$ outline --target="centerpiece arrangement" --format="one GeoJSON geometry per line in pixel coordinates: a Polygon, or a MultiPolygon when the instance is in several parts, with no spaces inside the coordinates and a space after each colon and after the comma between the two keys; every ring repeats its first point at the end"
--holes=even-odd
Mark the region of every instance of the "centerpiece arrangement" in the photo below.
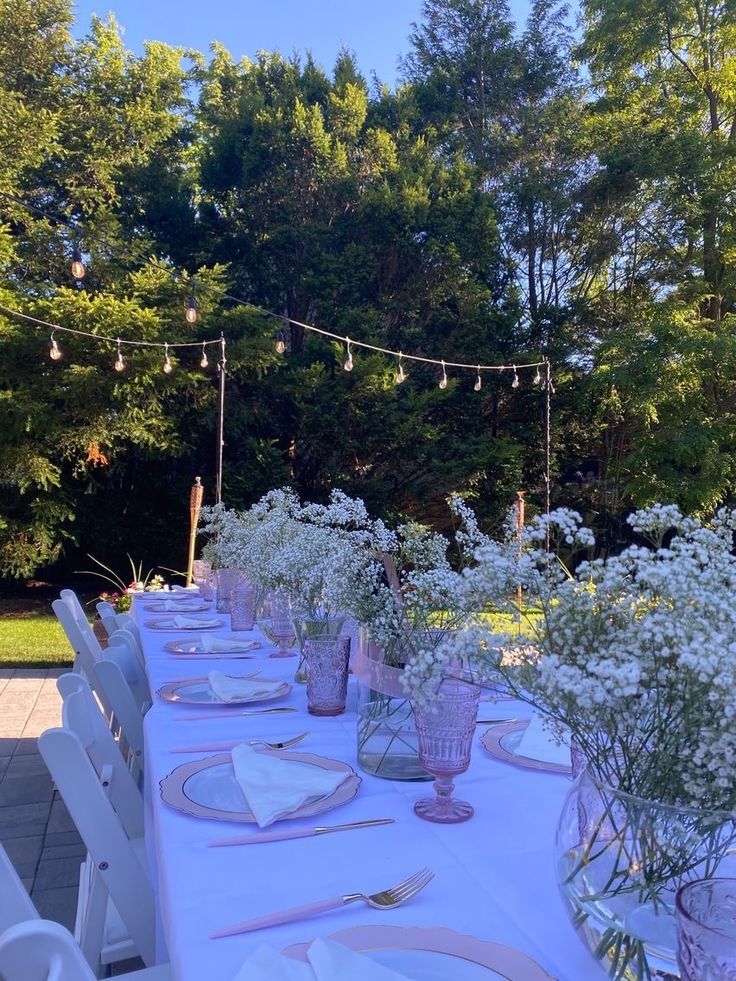
{"type": "Polygon", "coordinates": [[[408,669],[416,697],[435,691],[440,680],[460,664],[482,677],[501,676],[514,694],[544,712],[553,730],[570,732],[574,772],[580,773],[565,803],[557,834],[558,881],[577,928],[613,978],[677,976],[674,907],[676,889],[689,879],[733,874],[736,833],[736,702],[736,560],[732,553],[736,515],[722,510],[710,525],[683,516],[676,507],[658,505],[632,514],[629,525],[641,541],[608,558],[581,562],[572,574],[560,561],[560,553],[593,546],[593,537],[573,512],[561,511],[533,522],[521,539],[482,543],[464,577],[469,603],[514,611],[522,628],[499,638],[478,616],[467,630],[447,640],[432,659],[416,658],[408,669]],[[523,587],[523,605],[515,599],[523,587]]]}

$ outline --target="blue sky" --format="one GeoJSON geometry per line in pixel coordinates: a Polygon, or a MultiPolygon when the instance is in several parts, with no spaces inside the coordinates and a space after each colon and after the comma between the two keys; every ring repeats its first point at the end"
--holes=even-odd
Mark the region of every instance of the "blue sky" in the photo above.
{"type": "MultiPolygon", "coordinates": [[[[212,40],[221,41],[236,57],[254,55],[259,49],[278,50],[288,55],[294,52],[311,50],[317,62],[330,70],[343,43],[355,51],[360,69],[367,77],[374,69],[381,80],[392,86],[396,80],[397,60],[408,48],[407,40],[411,23],[420,18],[421,0],[260,0],[76,0],[74,8],[77,19],[76,34],[86,34],[92,14],[104,16],[111,10],[123,27],[126,44],[135,51],[140,51],[144,40],[155,40],[205,51],[212,40]]],[[[512,12],[522,22],[529,8],[529,0],[511,0],[512,12]]]]}

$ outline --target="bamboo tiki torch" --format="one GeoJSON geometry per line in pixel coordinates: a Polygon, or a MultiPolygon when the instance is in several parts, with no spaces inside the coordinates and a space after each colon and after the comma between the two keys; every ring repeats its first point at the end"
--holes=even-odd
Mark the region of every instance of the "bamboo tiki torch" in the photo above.
{"type": "Polygon", "coordinates": [[[186,584],[187,587],[192,585],[193,577],[193,566],[195,553],[196,535],[202,503],[204,487],[201,484],[201,478],[197,476],[190,492],[190,526],[189,549],[186,584]]]}

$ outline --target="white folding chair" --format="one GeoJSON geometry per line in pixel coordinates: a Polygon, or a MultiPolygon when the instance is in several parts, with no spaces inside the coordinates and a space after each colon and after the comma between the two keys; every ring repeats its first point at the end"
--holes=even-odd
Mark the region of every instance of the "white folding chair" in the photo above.
{"type": "Polygon", "coordinates": [[[89,854],[82,866],[75,936],[88,963],[97,974],[101,966],[139,955],[147,966],[154,964],[154,895],[148,878],[143,834],[143,810],[142,799],[134,780],[97,707],[85,680],[79,677],[77,691],[68,690],[62,710],[63,727],[47,730],[38,738],[39,749],[89,854]]]}
{"type": "MultiPolygon", "coordinates": [[[[93,687],[111,727],[116,725],[112,708],[104,692],[99,688],[94,672],[94,663],[103,655],[100,646],[86,620],[82,623],[75,617],[74,605],[69,596],[66,599],[53,600],[52,607],[75,653],[74,671],[83,674],[93,687]]],[[[64,590],[64,592],[74,597],[73,591],[64,590]]]]}
{"type": "Polygon", "coordinates": [[[127,744],[127,754],[134,777],[138,779],[142,773],[144,741],[143,718],[151,705],[150,692],[147,679],[129,645],[126,638],[118,636],[125,631],[119,631],[111,640],[110,644],[93,668],[98,687],[104,690],[120,728],[118,737],[120,746],[127,744]]]}
{"type": "Polygon", "coordinates": [[[1,843],[0,846],[0,934],[15,924],[38,917],[39,915],[9,858],[1,843]]]}
{"type": "MultiPolygon", "coordinates": [[[[85,960],[80,949],[67,929],[56,922],[39,919],[32,919],[13,926],[0,935],[0,977],[5,981],[93,981],[96,977],[85,960]]],[[[168,981],[171,977],[169,964],[117,975],[130,981],[168,981]]]]}
{"type": "Polygon", "coordinates": [[[107,633],[108,637],[117,629],[116,612],[113,606],[108,601],[101,601],[96,604],[96,610],[99,615],[103,626],[107,633]]]}

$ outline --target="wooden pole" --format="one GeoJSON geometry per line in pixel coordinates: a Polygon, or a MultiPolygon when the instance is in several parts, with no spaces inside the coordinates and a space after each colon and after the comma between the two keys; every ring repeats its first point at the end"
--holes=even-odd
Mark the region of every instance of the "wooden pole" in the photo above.
{"type": "MultiPolygon", "coordinates": [[[[520,489],[517,493],[517,499],[515,503],[515,536],[519,545],[519,555],[521,555],[521,544],[522,534],[525,523],[525,497],[526,491],[520,489]]],[[[520,583],[517,588],[517,608],[520,619],[523,599],[522,587],[520,583]]]]}
{"type": "Polygon", "coordinates": [[[226,351],[225,338],[221,334],[221,355],[218,363],[219,383],[219,398],[218,421],[216,467],[216,483],[215,500],[218,505],[222,500],[224,429],[225,390],[226,372],[226,351]]]}
{"type": "Polygon", "coordinates": [[[190,524],[189,551],[186,584],[187,587],[192,585],[193,577],[193,566],[195,553],[196,535],[200,512],[202,504],[204,488],[201,483],[201,478],[197,476],[190,492],[190,524]]]}

